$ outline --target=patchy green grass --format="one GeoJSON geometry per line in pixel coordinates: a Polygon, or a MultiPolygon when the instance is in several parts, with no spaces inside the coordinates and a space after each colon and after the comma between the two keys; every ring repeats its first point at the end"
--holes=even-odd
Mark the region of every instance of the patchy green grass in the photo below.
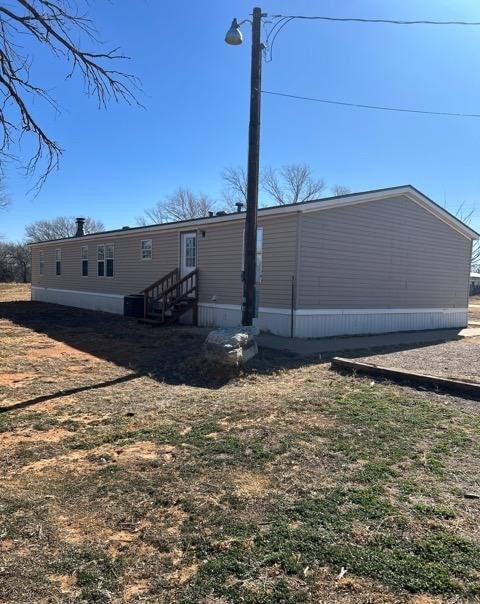
{"type": "MultiPolygon", "coordinates": [[[[476,407],[457,400],[331,374],[325,366],[264,352],[245,373],[209,377],[209,370],[197,360],[202,338],[173,330],[157,331],[109,317],[106,328],[97,314],[56,309],[53,330],[22,316],[22,307],[9,307],[9,318],[0,320],[0,345],[7,353],[0,363],[5,380],[0,387],[0,406],[12,408],[0,414],[0,602],[132,602],[266,604],[309,602],[410,602],[417,604],[480,601],[480,542],[478,534],[479,499],[465,499],[464,492],[479,491],[480,416],[476,407]],[[147,365],[156,369],[146,373],[134,362],[148,354],[147,365]],[[72,394],[62,394],[79,385],[87,388],[72,394]],[[172,358],[176,359],[173,379],[169,379],[172,358]],[[114,382],[133,373],[132,380],[114,382]]],[[[39,313],[45,321],[50,307],[40,304],[39,313]]]]}

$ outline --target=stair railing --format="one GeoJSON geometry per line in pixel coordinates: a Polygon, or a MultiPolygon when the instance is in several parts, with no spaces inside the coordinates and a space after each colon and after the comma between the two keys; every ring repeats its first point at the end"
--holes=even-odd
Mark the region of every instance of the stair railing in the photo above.
{"type": "Polygon", "coordinates": [[[162,295],[166,290],[171,288],[179,279],[179,269],[175,268],[160,279],[150,285],[141,292],[144,296],[144,318],[149,313],[153,311],[155,303],[162,297],[162,295]]]}
{"type": "Polygon", "coordinates": [[[198,271],[195,269],[180,279],[180,270],[176,268],[166,275],[142,291],[144,295],[144,317],[153,312],[160,314],[160,320],[164,322],[166,311],[170,310],[174,305],[182,300],[196,299],[198,294],[197,288],[198,278],[198,271]]]}

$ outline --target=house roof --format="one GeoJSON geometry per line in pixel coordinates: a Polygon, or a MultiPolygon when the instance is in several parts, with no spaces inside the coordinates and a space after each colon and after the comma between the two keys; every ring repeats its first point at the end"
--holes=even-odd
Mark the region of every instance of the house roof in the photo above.
{"type": "MultiPolygon", "coordinates": [[[[387,188],[377,189],[308,201],[300,203],[272,206],[259,208],[259,215],[267,216],[293,212],[309,212],[385,199],[400,195],[404,195],[425,209],[450,226],[455,230],[469,239],[479,239],[480,235],[452,214],[411,185],[403,185],[387,188]]],[[[143,232],[147,233],[182,227],[196,227],[201,225],[214,224],[244,219],[245,211],[224,214],[166,223],[116,229],[89,234],[82,236],[82,240],[108,237],[121,234],[127,235],[133,232],[143,232]]],[[[69,237],[29,244],[33,246],[56,242],[78,240],[78,237],[69,237]]]]}

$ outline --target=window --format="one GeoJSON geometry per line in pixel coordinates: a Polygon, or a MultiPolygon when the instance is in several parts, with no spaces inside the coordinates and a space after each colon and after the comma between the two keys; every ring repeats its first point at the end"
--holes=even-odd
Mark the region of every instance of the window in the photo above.
{"type": "Polygon", "coordinates": [[[196,235],[189,236],[187,235],[185,239],[185,268],[196,268],[196,235]]]}
{"type": "Polygon", "coordinates": [[[82,276],[88,276],[88,246],[82,246],[81,251],[81,262],[82,276]]]}
{"type": "Polygon", "coordinates": [[[256,283],[261,283],[262,279],[263,267],[263,228],[257,228],[257,234],[256,265],[256,283]]]}
{"type": "Polygon", "coordinates": [[[141,243],[141,259],[143,260],[147,260],[152,259],[152,242],[151,238],[146,240],[142,240],[141,243]]]}
{"type": "Polygon", "coordinates": [[[97,247],[97,275],[101,277],[105,276],[105,247],[104,245],[100,245],[98,246],[97,247]]]}
{"type": "Polygon", "coordinates": [[[113,277],[114,271],[114,248],[113,244],[110,244],[105,246],[106,269],[106,276],[109,277],[113,277]]]}
{"type": "MultiPolygon", "coordinates": [[[[259,227],[257,230],[256,253],[256,283],[259,284],[262,282],[263,270],[263,227],[259,227]]],[[[243,250],[245,246],[245,230],[243,233],[243,250]]],[[[244,256],[242,253],[242,270],[244,270],[244,256]]]]}
{"type": "Polygon", "coordinates": [[[56,276],[61,275],[61,249],[56,249],[55,255],[56,263],[55,270],[56,268],[56,276]]]}
{"type": "Polygon", "coordinates": [[[44,253],[45,252],[41,251],[39,253],[39,274],[41,277],[44,273],[44,253]]]}

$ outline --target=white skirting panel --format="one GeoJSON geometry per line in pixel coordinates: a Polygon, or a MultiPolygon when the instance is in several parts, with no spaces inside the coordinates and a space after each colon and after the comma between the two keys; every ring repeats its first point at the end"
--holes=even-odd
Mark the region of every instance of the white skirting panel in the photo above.
{"type": "MultiPolygon", "coordinates": [[[[294,311],[294,328],[293,332],[295,337],[306,338],[383,333],[402,331],[409,331],[466,327],[468,322],[467,309],[455,309],[311,309],[301,309],[294,311]]],[[[211,327],[234,326],[241,324],[241,313],[240,306],[208,303],[199,303],[199,325],[211,327]]],[[[259,308],[259,316],[254,323],[260,330],[287,337],[291,335],[291,313],[289,309],[259,308]]]]}
{"type": "Polygon", "coordinates": [[[364,310],[329,310],[325,312],[318,310],[298,310],[295,322],[295,337],[324,337],[340,335],[352,335],[424,330],[454,328],[465,328],[468,323],[468,314],[467,309],[368,309],[364,310]]]}
{"type": "Polygon", "coordinates": [[[241,309],[239,305],[225,305],[210,303],[198,303],[198,325],[206,327],[229,327],[239,325],[241,324],[241,309]]]}
{"type": "Polygon", "coordinates": [[[97,293],[99,292],[89,292],[56,288],[32,286],[32,300],[52,303],[118,314],[123,314],[124,310],[124,295],[97,293]]]}
{"type": "MultiPolygon", "coordinates": [[[[293,324],[295,337],[306,338],[383,333],[393,332],[467,327],[468,315],[467,309],[454,309],[299,309],[294,311],[293,324]]],[[[55,288],[32,286],[32,300],[35,300],[119,314],[123,314],[124,296],[120,295],[55,288]]],[[[226,327],[241,325],[241,310],[239,305],[225,305],[213,303],[198,303],[198,321],[200,326],[213,327],[226,327]]],[[[254,324],[262,331],[282,336],[291,336],[291,309],[281,309],[260,307],[259,315],[254,324]]]]}

